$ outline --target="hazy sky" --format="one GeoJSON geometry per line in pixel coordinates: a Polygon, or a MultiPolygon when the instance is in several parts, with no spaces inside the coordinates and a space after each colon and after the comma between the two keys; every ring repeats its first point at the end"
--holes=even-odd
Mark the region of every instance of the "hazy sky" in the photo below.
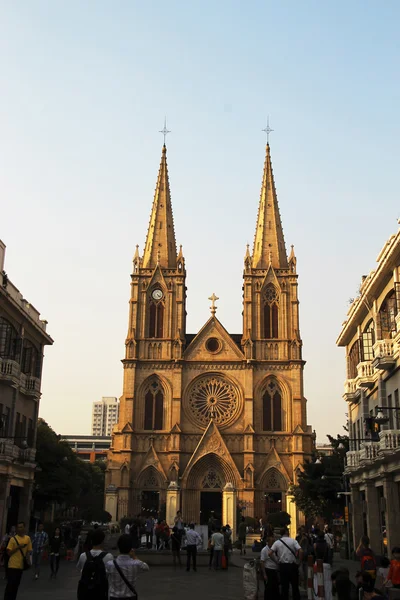
{"type": "Polygon", "coordinates": [[[127,327],[131,264],[136,242],[143,250],[161,152],[163,118],[168,116],[168,159],[177,243],[182,243],[188,272],[188,332],[197,332],[209,316],[209,295],[214,291],[220,298],[217,315],[230,333],[241,332],[242,269],[246,242],[253,242],[264,157],[266,115],[270,114],[272,158],[287,248],[294,244],[298,260],[301,330],[306,361],[305,392],[308,402],[308,419],[322,442],[326,433],[341,433],[347,407],[341,399],[345,374],[344,351],[334,345],[351,298],[355,295],[362,275],[373,269],[380,248],[398,226],[399,206],[400,4],[396,1],[313,2],[161,1],[106,1],[3,0],[0,5],[0,52],[2,57],[0,103],[0,237],[7,245],[6,269],[11,279],[48,322],[48,329],[56,344],[46,349],[41,414],[59,433],[90,433],[91,404],[102,396],[122,394],[122,358],[127,327]]]}

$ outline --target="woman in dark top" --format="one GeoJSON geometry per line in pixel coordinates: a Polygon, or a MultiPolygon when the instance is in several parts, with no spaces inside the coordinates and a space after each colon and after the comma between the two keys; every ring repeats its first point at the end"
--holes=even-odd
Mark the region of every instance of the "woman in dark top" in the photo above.
{"type": "Polygon", "coordinates": [[[56,578],[59,569],[60,557],[60,550],[62,542],[61,529],[57,527],[54,532],[49,541],[50,557],[50,563],[51,573],[50,578],[56,578]]]}
{"type": "Polygon", "coordinates": [[[181,567],[182,563],[181,562],[180,550],[181,546],[181,537],[180,532],[177,527],[178,526],[174,526],[172,529],[171,542],[172,551],[174,568],[176,568],[176,563],[178,558],[179,567],[181,567]]]}

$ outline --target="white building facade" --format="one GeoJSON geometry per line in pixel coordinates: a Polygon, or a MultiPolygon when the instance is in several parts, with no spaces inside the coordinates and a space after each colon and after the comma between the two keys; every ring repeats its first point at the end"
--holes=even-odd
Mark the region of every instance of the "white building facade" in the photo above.
{"type": "Polygon", "coordinates": [[[349,480],[351,495],[350,509],[354,547],[362,535],[368,535],[373,549],[378,554],[386,553],[390,555],[392,547],[399,544],[400,516],[400,293],[400,230],[386,242],[377,259],[377,268],[362,279],[359,295],[352,303],[338,339],[338,345],[346,348],[347,372],[344,397],[348,405],[350,450],[347,455],[345,472],[349,480]]]}
{"type": "Polygon", "coordinates": [[[102,397],[102,400],[93,403],[92,418],[92,436],[111,436],[114,425],[118,424],[119,416],[119,400],[115,397],[102,397]]]}

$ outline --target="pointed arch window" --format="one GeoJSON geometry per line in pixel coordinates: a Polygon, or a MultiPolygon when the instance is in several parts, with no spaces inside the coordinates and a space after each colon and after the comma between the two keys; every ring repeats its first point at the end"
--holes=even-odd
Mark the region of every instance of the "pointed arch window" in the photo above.
{"type": "Polygon", "coordinates": [[[275,380],[269,380],[263,393],[262,398],[263,426],[263,431],[283,431],[282,422],[282,395],[281,390],[278,384],[275,380]]]}
{"type": "Polygon", "coordinates": [[[158,381],[153,381],[145,391],[144,422],[144,430],[163,430],[164,399],[164,393],[162,388],[158,381]]]}
{"type": "Polygon", "coordinates": [[[162,291],[158,288],[153,291],[150,301],[149,310],[149,338],[163,338],[164,318],[164,309],[165,311],[163,296],[162,291]]]}
{"type": "Polygon", "coordinates": [[[269,284],[266,289],[264,297],[264,339],[275,339],[279,337],[279,297],[276,288],[271,284],[269,284]]]}

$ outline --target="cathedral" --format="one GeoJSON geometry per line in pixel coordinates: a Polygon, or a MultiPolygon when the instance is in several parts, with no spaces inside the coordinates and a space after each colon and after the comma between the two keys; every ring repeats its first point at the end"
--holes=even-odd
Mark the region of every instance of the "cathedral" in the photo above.
{"type": "Polygon", "coordinates": [[[305,461],[311,456],[313,436],[307,420],[303,383],[302,343],[300,333],[297,271],[294,250],[287,256],[271,161],[270,147],[267,143],[261,191],[252,254],[248,246],[244,259],[243,282],[243,327],[241,333],[230,334],[216,316],[216,294],[211,295],[211,316],[197,334],[186,331],[186,267],[182,247],[177,251],[167,163],[167,151],[164,143],[144,251],[141,256],[137,245],[132,268],[128,332],[125,345],[123,392],[121,397],[119,423],[114,429],[107,463],[105,505],[114,522],[125,516],[161,512],[171,524],[178,508],[182,511],[184,521],[205,524],[211,516],[235,528],[237,514],[259,518],[283,510],[291,514],[292,533],[301,519],[289,491],[305,461]]]}

